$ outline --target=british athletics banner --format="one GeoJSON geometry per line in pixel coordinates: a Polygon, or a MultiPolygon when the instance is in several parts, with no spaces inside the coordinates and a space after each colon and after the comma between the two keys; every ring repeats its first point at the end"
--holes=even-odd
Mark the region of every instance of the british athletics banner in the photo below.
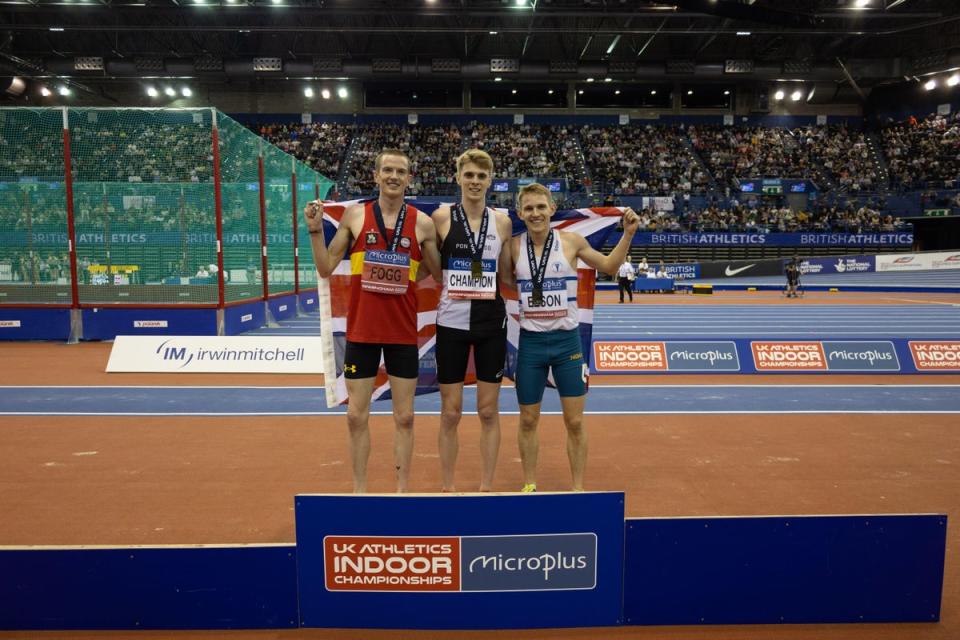
{"type": "MultiPolygon", "coordinates": [[[[318,295],[321,318],[321,335],[327,407],[345,403],[347,396],[343,365],[346,337],[346,317],[350,294],[350,261],[343,260],[329,279],[318,278],[318,295]]],[[[418,342],[420,361],[417,394],[438,392],[435,351],[436,335],[436,313],[441,285],[427,276],[417,283],[418,311],[418,342]]],[[[551,221],[551,227],[583,235],[594,248],[602,247],[622,217],[622,207],[557,210],[551,221]]],[[[596,271],[582,263],[578,267],[578,304],[582,347],[586,364],[590,364],[596,271]]],[[[503,289],[507,310],[508,332],[507,359],[504,375],[512,380],[516,365],[519,338],[519,311],[516,294],[503,289]]],[[[327,243],[332,237],[346,208],[360,200],[324,204],[324,232],[327,243]]],[[[373,400],[390,399],[390,393],[386,370],[381,366],[375,378],[373,400]]],[[[408,201],[410,205],[430,214],[442,204],[408,201]]],[[[510,215],[515,236],[525,228],[513,211],[498,209],[510,215]]],[[[470,363],[466,384],[475,383],[470,363]]]]}
{"type": "MultiPolygon", "coordinates": [[[[639,232],[634,236],[633,245],[735,246],[788,246],[805,247],[828,246],[871,247],[908,247],[913,245],[913,234],[905,232],[895,233],[730,233],[724,232],[706,233],[639,232]]],[[[140,228],[122,229],[113,226],[109,235],[100,230],[77,233],[77,245],[92,245],[108,243],[115,245],[151,245],[170,246],[215,244],[217,239],[215,232],[145,232],[140,228]]],[[[32,231],[0,231],[0,246],[61,246],[67,244],[69,236],[61,227],[42,228],[35,225],[32,231]]],[[[260,245],[260,233],[238,233],[224,232],[224,245],[260,245]]],[[[292,233],[267,233],[267,243],[272,245],[293,243],[292,233]]],[[[439,205],[435,203],[418,203],[429,213],[439,205]]],[[[607,239],[614,243],[619,240],[620,234],[616,232],[607,239]]],[[[606,208],[569,210],[601,212],[606,208]]],[[[514,217],[515,230],[523,224],[514,217]]],[[[558,210],[557,215],[566,213],[558,210]]]]}
{"type": "MultiPolygon", "coordinates": [[[[787,246],[805,247],[824,246],[889,247],[913,246],[913,232],[883,233],[820,233],[816,232],[794,233],[755,233],[703,232],[699,233],[663,232],[641,232],[634,235],[633,245],[740,246],[744,245],[787,246]]],[[[615,242],[617,237],[610,239],[615,242]]]]}

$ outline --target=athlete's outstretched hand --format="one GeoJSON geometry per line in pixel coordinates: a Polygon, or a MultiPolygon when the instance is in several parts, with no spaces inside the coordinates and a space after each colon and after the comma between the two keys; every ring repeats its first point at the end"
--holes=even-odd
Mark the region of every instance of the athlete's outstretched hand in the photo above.
{"type": "Polygon", "coordinates": [[[636,232],[639,226],[640,218],[632,208],[627,207],[624,212],[622,221],[625,234],[626,233],[632,234],[636,232]]]}
{"type": "Polygon", "coordinates": [[[315,200],[307,203],[304,210],[305,220],[308,229],[311,233],[318,232],[322,232],[323,228],[323,203],[319,200],[315,200]]]}

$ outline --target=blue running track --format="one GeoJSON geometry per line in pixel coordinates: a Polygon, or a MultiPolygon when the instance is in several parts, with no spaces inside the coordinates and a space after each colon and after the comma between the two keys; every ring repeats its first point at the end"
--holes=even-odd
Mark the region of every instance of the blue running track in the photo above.
{"type": "MultiPolygon", "coordinates": [[[[960,413],[960,394],[956,385],[710,385],[595,385],[588,394],[587,413],[592,415],[801,413],[960,413]]],[[[305,387],[65,387],[0,387],[0,415],[141,416],[273,416],[343,414],[346,408],[325,409],[322,390],[305,387]]],[[[439,393],[417,397],[415,410],[422,415],[439,415],[439,393]]],[[[512,415],[519,413],[513,388],[504,388],[501,393],[501,414],[512,415]]],[[[546,390],[542,413],[555,415],[561,413],[556,391],[546,390]]],[[[475,387],[466,387],[463,411],[469,415],[476,410],[475,387]]],[[[390,402],[377,402],[373,414],[390,414],[390,402]]]]}

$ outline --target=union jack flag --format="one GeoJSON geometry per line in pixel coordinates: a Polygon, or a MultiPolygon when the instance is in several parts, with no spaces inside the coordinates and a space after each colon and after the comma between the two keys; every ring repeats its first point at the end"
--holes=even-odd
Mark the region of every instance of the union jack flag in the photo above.
{"type": "MultiPolygon", "coordinates": [[[[350,258],[346,255],[331,277],[318,279],[318,299],[320,307],[324,374],[327,406],[332,407],[347,401],[347,394],[343,369],[346,340],[346,318],[350,294],[350,258]]],[[[436,335],[436,313],[441,285],[428,276],[417,283],[418,312],[418,341],[420,360],[417,394],[438,392],[435,351],[436,335]]],[[[551,221],[551,227],[583,235],[593,247],[599,249],[614,230],[623,213],[623,209],[614,207],[557,210],[551,221]]],[[[577,301],[580,319],[580,332],[585,363],[590,364],[596,271],[581,262],[578,266],[578,290],[577,301]]],[[[519,336],[519,308],[515,293],[503,289],[508,318],[508,340],[505,376],[512,379],[515,369],[519,336]]],[[[324,203],[324,234],[328,242],[335,232],[345,208],[364,200],[324,203]]],[[[381,363],[374,385],[373,400],[390,399],[390,392],[386,372],[381,363]]],[[[441,203],[407,201],[411,205],[430,215],[441,203]]],[[[514,236],[526,229],[513,210],[499,209],[511,216],[514,236]]],[[[471,362],[466,383],[473,383],[471,362]]]]}

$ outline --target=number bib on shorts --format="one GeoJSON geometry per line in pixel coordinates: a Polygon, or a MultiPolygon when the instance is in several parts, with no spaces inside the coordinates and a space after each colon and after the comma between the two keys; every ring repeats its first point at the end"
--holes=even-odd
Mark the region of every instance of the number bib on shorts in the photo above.
{"type": "Polygon", "coordinates": [[[372,249],[365,250],[363,267],[361,278],[361,288],[365,291],[393,295],[402,295],[406,293],[409,285],[410,255],[403,253],[372,249]]]}
{"type": "Polygon", "coordinates": [[[532,281],[521,282],[520,293],[520,304],[522,317],[533,319],[552,319],[566,317],[568,310],[568,298],[566,280],[562,278],[545,278],[543,284],[542,301],[535,301],[533,294],[533,285],[532,281]]]}
{"type": "Polygon", "coordinates": [[[482,270],[479,278],[474,278],[472,270],[472,260],[468,258],[451,257],[448,261],[446,273],[447,294],[450,299],[483,300],[492,300],[496,298],[496,260],[481,260],[482,270]]]}

